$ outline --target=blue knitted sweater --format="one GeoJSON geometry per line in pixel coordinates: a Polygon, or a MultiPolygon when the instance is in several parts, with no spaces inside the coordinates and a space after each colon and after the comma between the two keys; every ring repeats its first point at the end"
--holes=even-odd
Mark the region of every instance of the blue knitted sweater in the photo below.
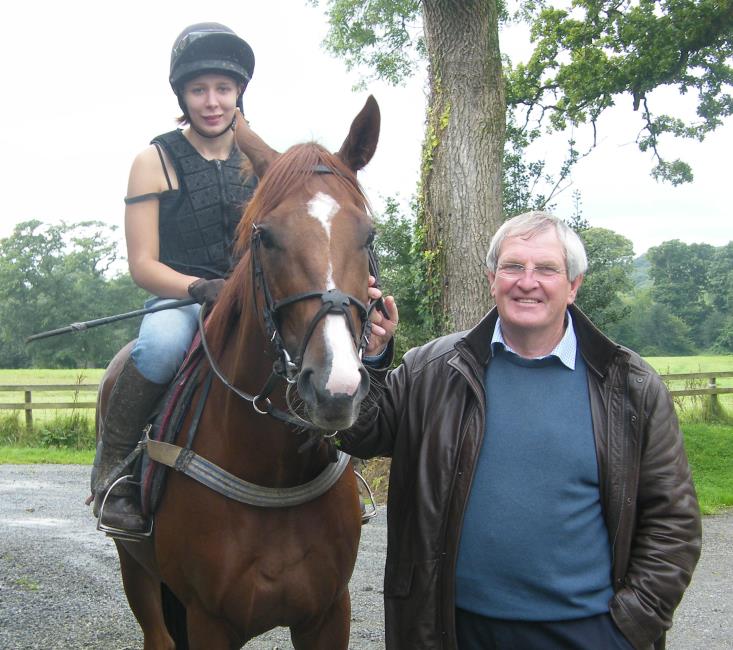
{"type": "Polygon", "coordinates": [[[578,353],[574,371],[566,367],[554,356],[530,361],[505,350],[498,350],[486,369],[486,431],[479,457],[462,529],[456,575],[456,606],[482,615],[502,619],[537,621],[569,620],[607,612],[612,592],[610,545],[601,507],[597,464],[587,384],[587,367],[578,353]]]}

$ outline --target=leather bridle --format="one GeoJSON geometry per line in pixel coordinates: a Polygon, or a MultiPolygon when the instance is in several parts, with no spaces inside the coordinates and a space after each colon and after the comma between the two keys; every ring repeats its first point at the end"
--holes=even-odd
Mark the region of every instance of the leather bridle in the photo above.
{"type": "MultiPolygon", "coordinates": [[[[360,360],[368,343],[371,330],[370,315],[375,308],[381,308],[381,299],[366,305],[354,296],[335,289],[325,291],[315,290],[298,293],[275,301],[270,291],[260,258],[263,228],[258,224],[253,224],[250,245],[253,293],[255,309],[257,304],[257,291],[261,292],[263,297],[262,318],[267,336],[271,343],[275,358],[270,376],[258,394],[251,395],[233,385],[224,375],[214,360],[206,342],[203,307],[199,313],[199,330],[203,349],[213,371],[226,387],[240,397],[252,403],[256,412],[270,416],[303,429],[323,430],[302,418],[290,409],[286,412],[273,406],[269,396],[279,381],[283,380],[290,386],[296,384],[300,375],[306,348],[319,322],[330,314],[344,316],[354,339],[357,343],[357,353],[360,360]],[[299,302],[314,299],[320,300],[321,306],[311,320],[293,359],[288,352],[277,324],[279,316],[283,309],[299,302]],[[361,327],[358,333],[350,309],[353,305],[361,320],[361,327]]],[[[369,273],[379,282],[378,264],[373,249],[369,245],[369,273]]]]}

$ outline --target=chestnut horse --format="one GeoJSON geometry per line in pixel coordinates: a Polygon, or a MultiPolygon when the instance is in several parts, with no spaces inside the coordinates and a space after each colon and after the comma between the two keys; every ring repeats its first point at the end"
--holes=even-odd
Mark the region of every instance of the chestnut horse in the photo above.
{"type": "MultiPolygon", "coordinates": [[[[379,134],[379,108],[371,96],[355,120],[338,154],[331,154],[315,143],[296,145],[280,156],[260,141],[239,117],[236,135],[241,150],[250,157],[260,182],[237,231],[240,260],[225,285],[204,329],[209,355],[201,370],[216,369],[207,397],[200,401],[201,386],[190,402],[203,405],[192,451],[237,478],[276,494],[315,482],[341,455],[326,436],[354,423],[370,383],[360,358],[369,332],[367,293],[372,225],[367,202],[354,175],[372,158],[379,134]]],[[[351,463],[343,463],[333,486],[305,502],[279,507],[253,505],[216,491],[180,472],[168,470],[166,490],[156,511],[153,535],[141,543],[116,539],[126,597],[144,633],[144,650],[175,648],[163,618],[161,584],[165,584],[185,608],[188,647],[209,650],[239,648],[250,639],[278,626],[289,627],[295,649],[347,649],[349,640],[350,604],[348,584],[356,560],[361,524],[359,496],[351,463]]],[[[114,359],[103,382],[99,414],[104,413],[106,398],[125,351],[114,359]]],[[[175,442],[183,447],[192,416],[188,415],[175,442]]]]}

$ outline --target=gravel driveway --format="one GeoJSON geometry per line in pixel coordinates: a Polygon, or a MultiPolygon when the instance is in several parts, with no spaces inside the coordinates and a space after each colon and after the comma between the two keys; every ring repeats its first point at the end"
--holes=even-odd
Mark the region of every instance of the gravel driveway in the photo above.
{"type": "MultiPolygon", "coordinates": [[[[90,468],[83,466],[34,465],[30,466],[0,465],[0,650],[65,650],[86,648],[104,650],[139,650],[143,640],[123,594],[113,542],[95,530],[90,510],[83,505],[90,468]]],[[[668,650],[733,650],[733,510],[723,515],[705,518],[703,555],[690,587],[677,613],[675,627],[668,636],[668,650]]],[[[356,650],[376,650],[383,647],[382,574],[386,541],[386,514],[383,509],[363,530],[357,565],[350,585],[352,601],[351,649],[356,650]]],[[[281,628],[250,642],[246,648],[269,650],[292,648],[287,631],[281,628]]]]}

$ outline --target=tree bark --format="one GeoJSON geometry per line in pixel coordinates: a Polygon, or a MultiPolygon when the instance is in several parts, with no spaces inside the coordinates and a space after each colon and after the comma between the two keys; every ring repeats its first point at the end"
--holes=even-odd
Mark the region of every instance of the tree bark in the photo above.
{"type": "Polygon", "coordinates": [[[490,303],[484,260],[491,237],[502,221],[502,159],[505,131],[506,110],[498,34],[498,14],[495,0],[423,0],[423,20],[430,70],[430,89],[421,179],[423,192],[420,216],[428,274],[427,296],[433,310],[434,324],[439,332],[467,329],[474,325],[485,313],[490,303]]]}

